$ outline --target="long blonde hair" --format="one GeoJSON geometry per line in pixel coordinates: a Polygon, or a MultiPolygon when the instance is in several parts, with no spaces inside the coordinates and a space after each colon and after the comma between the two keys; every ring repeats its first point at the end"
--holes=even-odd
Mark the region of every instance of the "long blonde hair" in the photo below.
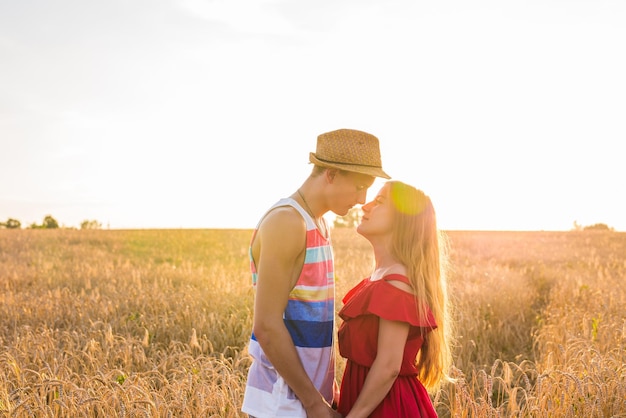
{"type": "Polygon", "coordinates": [[[391,199],[395,208],[392,231],[392,255],[407,268],[408,276],[416,296],[416,307],[421,318],[426,318],[428,306],[433,313],[437,328],[425,334],[424,343],[416,358],[419,379],[426,388],[432,391],[438,389],[442,381],[447,378],[452,361],[451,348],[451,337],[452,333],[448,299],[446,273],[448,261],[447,241],[445,235],[437,227],[435,211],[431,199],[420,190],[399,181],[389,181],[391,199]]]}

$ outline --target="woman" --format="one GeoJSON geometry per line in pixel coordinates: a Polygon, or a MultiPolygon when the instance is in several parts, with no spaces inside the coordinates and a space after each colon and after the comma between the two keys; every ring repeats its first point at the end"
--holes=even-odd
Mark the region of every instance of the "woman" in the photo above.
{"type": "Polygon", "coordinates": [[[437,417],[427,389],[435,390],[447,374],[451,361],[449,336],[449,319],[445,276],[442,270],[445,259],[441,256],[443,245],[436,223],[435,211],[429,197],[419,190],[402,182],[390,181],[383,186],[374,200],[362,206],[364,214],[357,231],[371,243],[375,258],[375,268],[371,275],[349,291],[343,299],[344,305],[338,315],[344,320],[340,327],[338,343],[341,355],[347,359],[342,380],[338,410],[345,418],[370,417],[437,417]]]}

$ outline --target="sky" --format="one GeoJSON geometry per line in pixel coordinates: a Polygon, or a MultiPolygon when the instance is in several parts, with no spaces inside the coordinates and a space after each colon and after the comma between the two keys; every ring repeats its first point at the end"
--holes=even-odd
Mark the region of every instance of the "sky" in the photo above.
{"type": "MultiPolygon", "coordinates": [[[[626,137],[626,6],[624,0],[434,1],[404,0],[106,0],[0,0],[0,223],[12,217],[27,226],[51,215],[63,226],[78,227],[83,220],[97,220],[106,228],[253,228],[264,211],[279,198],[292,194],[310,173],[309,152],[315,151],[317,134],[347,127],[370,132],[379,138],[384,170],[394,178],[419,187],[432,198],[442,230],[570,230],[574,226],[604,223],[618,231],[626,231],[625,167],[622,150],[626,137]]],[[[378,180],[370,190],[371,199],[383,183],[378,180]]]]}

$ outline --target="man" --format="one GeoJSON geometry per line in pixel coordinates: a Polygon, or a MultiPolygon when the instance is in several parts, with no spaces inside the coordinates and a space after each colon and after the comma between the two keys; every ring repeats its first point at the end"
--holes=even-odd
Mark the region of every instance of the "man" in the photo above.
{"type": "Polygon", "coordinates": [[[338,392],[335,384],[334,331],[334,268],[329,229],[322,215],[330,211],[340,216],[346,215],[353,206],[365,203],[367,190],[377,177],[390,178],[382,169],[378,139],[373,135],[357,130],[341,129],[320,135],[317,139],[316,153],[310,153],[309,161],[315,165],[311,173],[298,190],[289,197],[279,200],[261,219],[252,236],[250,252],[253,283],[256,290],[253,327],[249,348],[253,361],[249,371],[242,411],[256,418],[297,417],[341,417],[331,406],[337,399],[338,392]]]}

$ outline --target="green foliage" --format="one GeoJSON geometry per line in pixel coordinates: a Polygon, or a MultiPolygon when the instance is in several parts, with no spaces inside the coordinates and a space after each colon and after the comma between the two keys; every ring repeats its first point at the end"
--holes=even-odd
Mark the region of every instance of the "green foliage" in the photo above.
{"type": "Polygon", "coordinates": [[[44,217],[43,223],[43,227],[46,229],[54,229],[59,228],[59,225],[57,221],[50,215],[48,215],[44,217]]]}
{"type": "Polygon", "coordinates": [[[600,230],[613,231],[613,228],[612,228],[607,225],[603,223],[597,223],[592,225],[586,226],[582,229],[587,230],[600,230]]]}
{"type": "Polygon", "coordinates": [[[119,385],[121,385],[126,381],[127,377],[124,373],[120,374],[116,377],[116,380],[119,385]]]}
{"type": "Polygon", "coordinates": [[[5,224],[6,228],[11,229],[20,229],[21,227],[21,223],[20,221],[15,219],[9,218],[5,224]]]}
{"type": "Polygon", "coordinates": [[[597,317],[592,318],[592,336],[591,334],[592,340],[596,340],[597,338],[599,325],[600,323],[600,318],[599,316],[597,317]]]}
{"type": "Polygon", "coordinates": [[[574,221],[573,226],[573,230],[578,231],[594,231],[592,230],[599,231],[614,231],[614,227],[609,227],[607,224],[603,223],[598,223],[591,225],[584,226],[580,224],[576,221],[574,221]]]}
{"type": "Polygon", "coordinates": [[[43,220],[42,224],[40,225],[33,223],[28,227],[31,229],[55,229],[59,228],[59,224],[58,224],[57,220],[50,215],[46,215],[43,220]]]}
{"type": "Polygon", "coordinates": [[[100,229],[102,228],[102,224],[96,220],[84,220],[80,225],[80,229],[100,229]]]}
{"type": "Polygon", "coordinates": [[[0,222],[0,228],[13,229],[20,229],[21,227],[21,222],[18,220],[11,218],[10,218],[4,223],[0,222]]]}

